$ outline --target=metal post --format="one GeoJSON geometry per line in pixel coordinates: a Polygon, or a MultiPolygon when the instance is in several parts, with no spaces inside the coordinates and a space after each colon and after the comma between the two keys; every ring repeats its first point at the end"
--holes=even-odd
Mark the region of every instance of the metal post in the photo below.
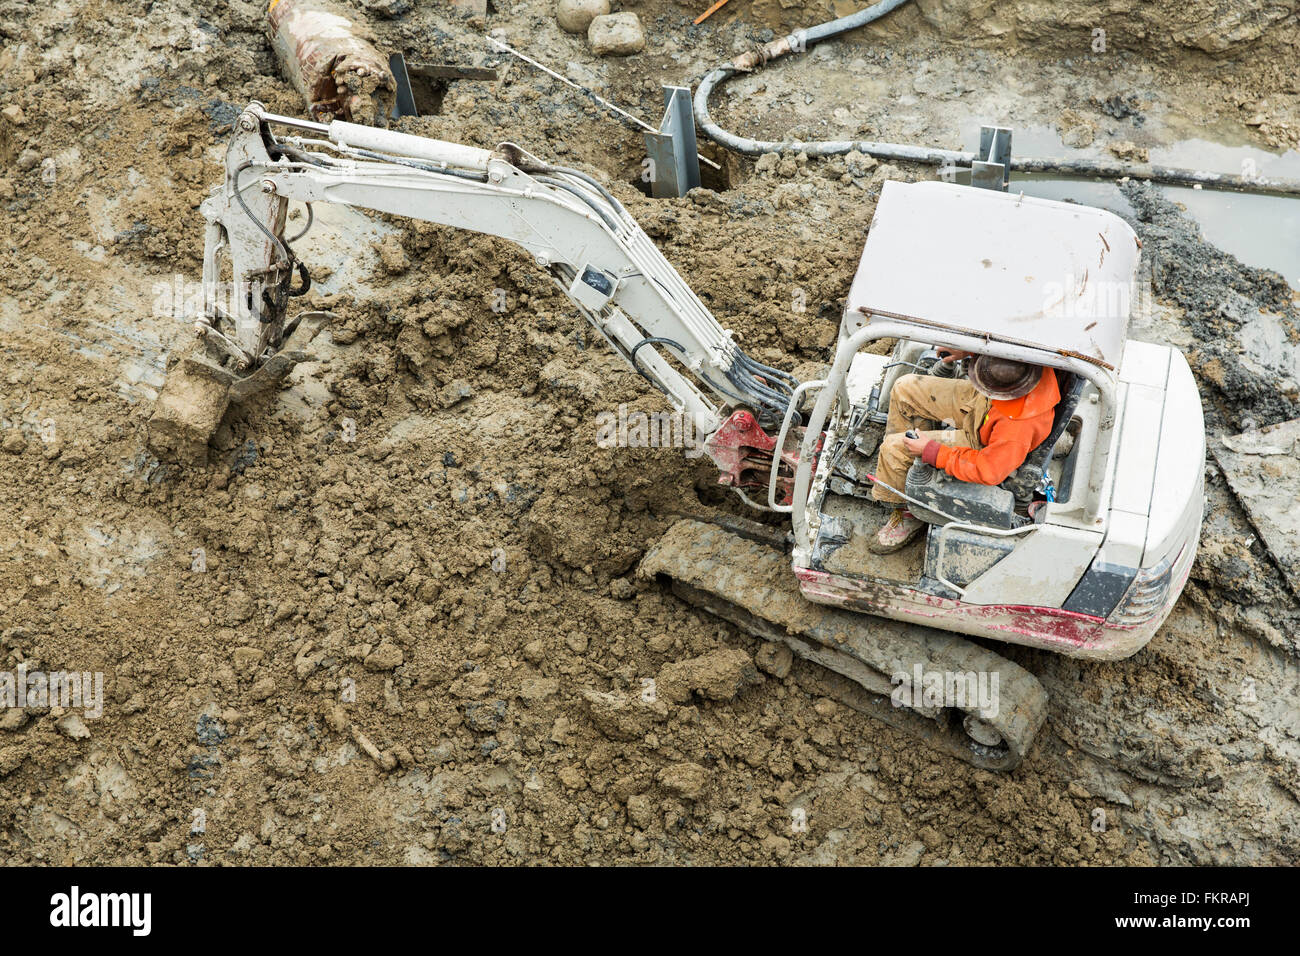
{"type": "Polygon", "coordinates": [[[665,86],[665,113],[658,133],[646,132],[645,137],[650,167],[651,195],[656,198],[668,198],[684,196],[691,189],[701,185],[701,179],[690,88],[665,86]]]}
{"type": "Polygon", "coordinates": [[[976,187],[1007,191],[1009,184],[1012,128],[983,126],[981,130],[979,153],[980,159],[972,162],[971,185],[976,187]]]}
{"type": "Polygon", "coordinates": [[[395,51],[389,58],[389,65],[396,84],[396,92],[394,108],[391,115],[394,119],[404,116],[419,116],[414,100],[414,96],[403,54],[395,51]]]}

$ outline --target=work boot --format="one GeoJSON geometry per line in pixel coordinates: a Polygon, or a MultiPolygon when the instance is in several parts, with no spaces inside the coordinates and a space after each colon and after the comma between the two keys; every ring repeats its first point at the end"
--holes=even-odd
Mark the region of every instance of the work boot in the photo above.
{"type": "Polygon", "coordinates": [[[925,528],[925,524],[911,514],[908,510],[899,508],[892,511],[888,519],[878,532],[875,539],[869,546],[869,550],[876,554],[886,554],[898,551],[913,541],[925,528]]]}

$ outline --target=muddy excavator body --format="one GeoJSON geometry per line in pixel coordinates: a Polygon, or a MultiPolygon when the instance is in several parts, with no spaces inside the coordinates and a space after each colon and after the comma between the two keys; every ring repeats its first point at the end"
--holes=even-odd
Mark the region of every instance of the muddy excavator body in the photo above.
{"type": "Polygon", "coordinates": [[[509,143],[491,151],[337,121],[328,124],[277,116],[252,103],[240,116],[227,152],[225,180],[205,202],[205,310],[195,323],[196,354],[175,363],[149,429],[158,452],[199,461],[226,405],[254,394],[302,360],[326,313],[288,314],[292,299],[307,290],[309,272],[284,233],[289,203],[335,202],[507,238],[525,250],[616,353],[709,436],[705,445],[723,483],[768,520],[754,521],[724,514],[677,523],[642,559],[640,575],[663,579],[683,599],[836,675],[827,692],[979,767],[1009,771],[1025,757],[1046,714],[1047,695],[1030,672],[962,634],[1099,660],[1131,656],[1150,639],[1178,596],[1194,557],[1202,512],[1204,439],[1199,400],[1186,360],[1171,348],[1127,341],[1140,244],[1123,219],[1102,210],[946,183],[885,183],[845,309],[832,364],[823,378],[804,382],[747,356],[612,194],[587,172],[551,164],[509,143]],[[866,545],[888,512],[871,498],[873,459],[886,425],[891,387],[904,370],[938,374],[937,348],[989,354],[1048,367],[1063,395],[1050,436],[1002,486],[971,485],[919,464],[900,492],[929,526],[924,540],[892,555],[875,555],[866,545]],[[277,139],[275,126],[306,134],[277,139]],[[788,514],[788,533],[770,520],[788,514]]]}
{"type": "Polygon", "coordinates": [[[791,563],[808,600],[1078,657],[1113,660],[1133,655],[1150,640],[1178,598],[1194,559],[1203,509],[1204,424],[1192,373],[1182,354],[1166,346],[1127,340],[1140,245],[1124,220],[1104,210],[940,183],[886,184],[845,310],[836,358],[808,428],[836,451],[800,468],[792,511],[797,542],[791,563]],[[1031,362],[1056,375],[1061,396],[1050,435],[1000,487],[967,483],[917,461],[901,491],[928,527],[924,543],[895,555],[874,555],[864,546],[882,510],[870,497],[874,453],[883,435],[891,386],[905,371],[946,372],[937,349],[961,349],[1031,362]],[[888,356],[864,351],[873,341],[896,339],[888,356]],[[945,282],[925,281],[932,263],[942,263],[945,282]]]}

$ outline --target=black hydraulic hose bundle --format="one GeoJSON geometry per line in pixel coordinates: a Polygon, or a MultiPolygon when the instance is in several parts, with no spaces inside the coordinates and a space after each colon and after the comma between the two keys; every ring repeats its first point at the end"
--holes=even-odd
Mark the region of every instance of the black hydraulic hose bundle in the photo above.
{"type": "MultiPolygon", "coordinates": [[[[981,157],[972,152],[868,141],[766,141],[741,137],[722,128],[709,115],[708,100],[713,91],[735,75],[749,72],[777,58],[793,53],[804,53],[817,42],[836,37],[877,20],[905,4],[909,0],[883,0],[852,14],[777,39],[706,73],[695,92],[693,107],[697,125],[705,135],[729,150],[753,157],[769,153],[801,152],[816,159],[857,151],[884,160],[943,166],[968,167],[981,157]]],[[[1237,175],[1148,164],[1131,164],[1101,159],[1023,158],[1012,157],[1010,170],[1025,173],[1045,173],[1114,179],[1131,178],[1179,185],[1300,196],[1300,180],[1237,175]]]]}

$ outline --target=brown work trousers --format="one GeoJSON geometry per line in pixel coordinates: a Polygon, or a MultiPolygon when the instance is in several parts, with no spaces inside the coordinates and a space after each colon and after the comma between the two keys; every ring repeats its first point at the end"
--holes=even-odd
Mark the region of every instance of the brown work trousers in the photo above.
{"type": "MultiPolygon", "coordinates": [[[[903,491],[907,473],[914,459],[903,444],[904,431],[915,428],[923,439],[933,439],[947,445],[980,448],[979,430],[990,408],[990,399],[974,388],[967,379],[945,378],[931,375],[910,374],[899,377],[891,391],[886,433],[880,446],[876,475],[878,481],[903,491]]],[[[900,503],[904,499],[876,483],[872,492],[874,499],[885,503],[900,503]]]]}

